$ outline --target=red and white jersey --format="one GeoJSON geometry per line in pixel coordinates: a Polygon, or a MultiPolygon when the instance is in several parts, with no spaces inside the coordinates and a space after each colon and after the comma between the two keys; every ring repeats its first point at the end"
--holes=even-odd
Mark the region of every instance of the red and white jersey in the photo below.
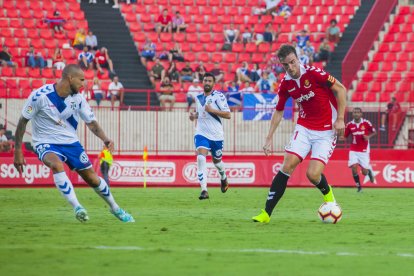
{"type": "Polygon", "coordinates": [[[312,66],[305,66],[301,65],[300,68],[301,75],[298,79],[294,79],[287,73],[281,82],[278,90],[279,100],[275,110],[282,111],[288,98],[291,97],[295,100],[299,108],[299,115],[297,123],[308,129],[320,131],[331,130],[337,117],[337,102],[335,97],[330,88],[335,82],[335,78],[328,73],[319,68],[312,66]]]}
{"type": "Polygon", "coordinates": [[[365,119],[361,118],[361,122],[357,123],[353,120],[346,125],[345,130],[344,136],[347,137],[352,134],[352,142],[350,148],[351,151],[362,152],[369,152],[369,141],[368,141],[364,139],[364,135],[368,135],[374,132],[375,132],[375,128],[372,126],[371,122],[365,119]]]}

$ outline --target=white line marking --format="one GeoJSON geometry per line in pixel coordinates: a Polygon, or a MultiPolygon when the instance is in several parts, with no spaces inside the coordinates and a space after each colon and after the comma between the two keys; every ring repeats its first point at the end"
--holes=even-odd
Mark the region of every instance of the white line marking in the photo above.
{"type": "Polygon", "coordinates": [[[351,252],[340,252],[318,251],[291,250],[279,249],[248,248],[244,249],[218,249],[196,248],[168,248],[170,247],[162,248],[148,248],[137,246],[107,246],[103,245],[97,246],[60,246],[38,245],[0,245],[0,250],[23,249],[39,249],[62,250],[75,249],[80,250],[108,250],[131,251],[157,251],[188,252],[198,252],[205,253],[203,252],[222,253],[264,253],[281,254],[304,255],[325,255],[348,256],[394,256],[406,258],[414,258],[414,253],[400,253],[378,254],[363,254],[351,252]]]}

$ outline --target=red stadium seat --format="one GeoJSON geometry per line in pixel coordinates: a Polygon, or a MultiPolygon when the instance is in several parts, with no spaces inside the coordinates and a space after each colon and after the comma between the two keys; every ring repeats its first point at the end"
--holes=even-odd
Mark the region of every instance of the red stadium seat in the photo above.
{"type": "Polygon", "coordinates": [[[224,44],[224,36],[221,34],[214,34],[213,37],[213,42],[215,43],[222,44],[220,45],[224,44]]]}
{"type": "Polygon", "coordinates": [[[174,41],[179,42],[185,42],[185,34],[183,33],[175,33],[174,36],[174,41]]]}
{"type": "Polygon", "coordinates": [[[371,72],[367,72],[362,76],[361,81],[366,82],[370,82],[374,79],[373,77],[373,73],[371,72]]]}
{"type": "Polygon", "coordinates": [[[257,48],[255,43],[251,42],[252,43],[247,43],[245,47],[245,51],[249,53],[253,53],[256,52],[257,48]]]}
{"type": "Polygon", "coordinates": [[[9,88],[15,88],[19,87],[17,85],[17,80],[15,79],[6,79],[6,87],[9,88]]]}
{"type": "Polygon", "coordinates": [[[43,68],[41,74],[42,72],[42,77],[45,78],[51,79],[54,78],[53,70],[49,68],[43,68]]]}
{"type": "Polygon", "coordinates": [[[224,57],[224,62],[228,63],[232,63],[236,62],[236,55],[233,53],[226,53],[224,57]]]}
{"type": "Polygon", "coordinates": [[[5,67],[1,68],[1,75],[4,77],[12,77],[13,75],[13,69],[9,67],[5,67]]]}
{"type": "Polygon", "coordinates": [[[352,95],[352,102],[362,102],[364,99],[364,94],[363,92],[359,93],[358,92],[354,92],[352,95]]]}
{"type": "Polygon", "coordinates": [[[208,62],[210,61],[210,57],[209,54],[201,52],[202,53],[198,53],[197,58],[198,61],[208,62]]]}
{"type": "Polygon", "coordinates": [[[380,102],[389,102],[391,97],[390,98],[390,93],[381,93],[379,99],[380,102]]]}
{"type": "Polygon", "coordinates": [[[33,89],[36,89],[44,85],[44,81],[41,79],[36,79],[32,80],[31,84],[33,89]]]}
{"type": "Polygon", "coordinates": [[[29,77],[34,78],[41,78],[41,76],[40,69],[38,68],[29,68],[28,73],[29,77]]]}
{"type": "Polygon", "coordinates": [[[172,34],[170,33],[161,33],[160,36],[160,41],[165,42],[171,42],[172,40],[172,34]]]}
{"type": "Polygon", "coordinates": [[[145,42],[146,38],[146,36],[144,32],[136,32],[138,33],[134,33],[133,38],[135,42],[145,42]]]}
{"type": "Polygon", "coordinates": [[[27,68],[25,67],[19,67],[15,69],[15,75],[16,77],[25,78],[28,76],[27,72],[27,68]]]}
{"type": "Polygon", "coordinates": [[[240,53],[244,51],[244,45],[241,43],[233,43],[232,46],[232,51],[236,53],[240,53]]]}
{"type": "Polygon", "coordinates": [[[370,87],[369,91],[373,93],[378,93],[382,91],[382,86],[381,84],[383,83],[376,82],[372,82],[370,87]]]}
{"type": "Polygon", "coordinates": [[[212,53],[217,51],[217,44],[215,43],[207,43],[209,44],[205,44],[205,51],[210,52],[212,53]]]}
{"type": "Polygon", "coordinates": [[[239,63],[243,62],[247,62],[250,63],[251,59],[250,54],[248,53],[239,53],[238,56],[238,61],[239,63]]]}
{"type": "Polygon", "coordinates": [[[262,53],[253,53],[252,55],[251,62],[254,63],[263,63],[261,62],[265,61],[265,55],[262,53]]]}
{"type": "Polygon", "coordinates": [[[223,58],[222,54],[220,53],[214,53],[216,54],[212,54],[212,59],[211,57],[212,62],[222,62],[223,58]]]}
{"type": "Polygon", "coordinates": [[[208,34],[201,34],[199,38],[199,41],[202,43],[209,43],[211,41],[211,37],[210,33],[206,33],[208,34]]]}
{"type": "Polygon", "coordinates": [[[93,79],[95,75],[94,70],[85,70],[84,73],[85,79],[90,80],[92,80],[93,79]]]}
{"type": "Polygon", "coordinates": [[[192,45],[191,50],[194,52],[202,52],[204,49],[204,45],[200,43],[196,43],[192,45]]]}
{"type": "Polygon", "coordinates": [[[367,94],[366,92],[365,99],[364,101],[369,102],[376,102],[377,100],[377,95],[379,94],[375,93],[372,93],[368,92],[367,94]]]}
{"type": "Polygon", "coordinates": [[[222,35],[223,35],[223,33],[224,29],[222,24],[215,24],[217,25],[213,25],[211,30],[212,30],[213,33],[218,33],[222,35]]]}

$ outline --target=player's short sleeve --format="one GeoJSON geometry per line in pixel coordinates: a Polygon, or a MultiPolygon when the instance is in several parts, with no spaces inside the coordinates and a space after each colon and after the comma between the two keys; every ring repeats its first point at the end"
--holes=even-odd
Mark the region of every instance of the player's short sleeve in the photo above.
{"type": "Polygon", "coordinates": [[[41,96],[36,96],[35,92],[34,94],[33,92],[26,101],[22,110],[22,113],[21,113],[23,117],[29,120],[31,120],[38,111],[40,108],[43,101],[43,97],[41,96]]]}
{"type": "Polygon", "coordinates": [[[288,100],[290,96],[288,92],[286,87],[286,83],[282,80],[282,81],[278,89],[278,91],[277,93],[279,97],[279,99],[276,106],[276,110],[279,111],[283,111],[287,100],[288,100]]]}
{"type": "Polygon", "coordinates": [[[312,76],[317,83],[322,86],[331,88],[337,80],[331,75],[323,70],[319,68],[315,68],[317,69],[312,70],[312,76]]]}
{"type": "Polygon", "coordinates": [[[376,131],[371,122],[367,120],[366,123],[367,127],[367,131],[370,133],[376,132],[376,131]]]}
{"type": "Polygon", "coordinates": [[[217,97],[216,103],[219,108],[221,111],[225,111],[230,112],[230,109],[228,105],[227,100],[223,93],[218,93],[216,97],[217,97]]]}
{"type": "Polygon", "coordinates": [[[93,121],[96,121],[96,118],[91,108],[86,100],[83,96],[81,96],[81,100],[79,114],[82,120],[86,122],[87,123],[89,123],[93,121]]]}

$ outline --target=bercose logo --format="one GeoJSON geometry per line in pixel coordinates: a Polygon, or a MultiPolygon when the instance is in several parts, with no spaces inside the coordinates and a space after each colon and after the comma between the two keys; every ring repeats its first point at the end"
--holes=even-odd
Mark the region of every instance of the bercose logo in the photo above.
{"type": "Polygon", "coordinates": [[[114,161],[109,171],[109,176],[110,180],[117,182],[143,182],[145,176],[147,182],[160,183],[174,183],[176,176],[176,168],[175,163],[171,162],[147,162],[147,164],[144,168],[144,162],[138,161],[114,161]]]}
{"type": "MultiPolygon", "coordinates": [[[[225,163],[225,170],[230,183],[235,184],[245,184],[254,183],[255,179],[255,164],[250,162],[242,162],[238,163],[225,163]]],[[[182,173],[185,180],[191,183],[198,183],[197,170],[197,164],[192,162],[193,163],[187,163],[184,165],[182,173]]],[[[206,174],[207,172],[207,182],[216,183],[220,183],[220,177],[218,171],[212,163],[208,163],[206,167],[207,167],[206,174]]]]}
{"type": "Polygon", "coordinates": [[[396,182],[401,183],[405,182],[406,183],[414,183],[414,171],[407,167],[403,170],[396,170],[397,166],[392,164],[388,164],[384,167],[383,172],[383,177],[386,182],[391,183],[396,182]]]}

